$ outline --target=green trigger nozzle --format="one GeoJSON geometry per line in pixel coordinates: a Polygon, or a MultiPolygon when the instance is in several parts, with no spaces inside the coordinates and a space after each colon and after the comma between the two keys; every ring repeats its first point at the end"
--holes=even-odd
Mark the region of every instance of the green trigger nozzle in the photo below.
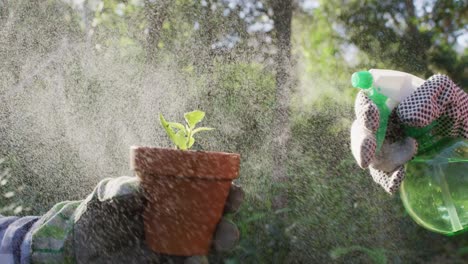
{"type": "Polygon", "coordinates": [[[352,75],[351,80],[352,86],[356,88],[367,89],[371,87],[373,82],[373,78],[370,72],[366,71],[358,71],[360,72],[356,72],[352,75]]]}

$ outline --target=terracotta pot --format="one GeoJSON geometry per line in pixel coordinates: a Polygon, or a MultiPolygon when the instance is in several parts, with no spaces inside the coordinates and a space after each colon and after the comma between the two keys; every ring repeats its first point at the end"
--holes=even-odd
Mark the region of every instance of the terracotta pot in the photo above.
{"type": "Polygon", "coordinates": [[[131,166],[136,172],[137,176],[141,179],[145,197],[147,201],[144,213],[145,237],[148,246],[156,252],[172,255],[186,256],[197,255],[207,255],[210,249],[213,234],[222,215],[225,203],[230,189],[231,181],[239,176],[240,155],[236,154],[217,152],[193,151],[184,151],[172,149],[133,146],[131,150],[131,166]]]}

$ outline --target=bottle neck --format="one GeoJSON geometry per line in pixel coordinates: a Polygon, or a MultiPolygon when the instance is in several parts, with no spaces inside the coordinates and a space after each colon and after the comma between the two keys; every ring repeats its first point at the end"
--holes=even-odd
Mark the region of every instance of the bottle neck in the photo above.
{"type": "Polygon", "coordinates": [[[425,127],[421,128],[406,126],[404,126],[405,135],[416,139],[418,143],[418,151],[417,155],[421,155],[423,154],[430,153],[432,150],[437,149],[437,146],[445,144],[453,139],[439,135],[435,133],[434,129],[437,124],[437,120],[425,127]]]}
{"type": "Polygon", "coordinates": [[[447,146],[451,145],[460,141],[460,140],[465,141],[467,140],[462,138],[457,138],[439,135],[435,133],[433,128],[436,125],[435,122],[424,128],[404,127],[406,135],[412,137],[416,139],[418,143],[418,150],[415,157],[425,157],[437,155],[445,155],[448,153],[442,154],[441,151],[447,148],[447,146]]]}

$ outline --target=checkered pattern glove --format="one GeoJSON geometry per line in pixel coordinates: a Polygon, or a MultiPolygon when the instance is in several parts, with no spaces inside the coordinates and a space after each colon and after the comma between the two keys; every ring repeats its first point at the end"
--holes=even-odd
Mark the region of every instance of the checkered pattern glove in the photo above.
{"type": "Polygon", "coordinates": [[[433,128],[432,134],[447,137],[461,137],[468,138],[468,94],[461,89],[447,76],[438,74],[433,76],[429,79],[410,96],[404,100],[395,108],[390,116],[385,140],[380,151],[376,154],[376,142],[375,133],[379,126],[379,112],[377,106],[367,97],[363,91],[359,92],[355,102],[355,110],[356,118],[351,129],[351,150],[359,166],[363,168],[369,168],[373,180],[384,188],[387,192],[392,194],[397,191],[405,175],[404,164],[413,158],[417,151],[418,147],[417,141],[413,138],[404,136],[403,125],[414,127],[425,127],[437,120],[436,124],[433,128]]]}

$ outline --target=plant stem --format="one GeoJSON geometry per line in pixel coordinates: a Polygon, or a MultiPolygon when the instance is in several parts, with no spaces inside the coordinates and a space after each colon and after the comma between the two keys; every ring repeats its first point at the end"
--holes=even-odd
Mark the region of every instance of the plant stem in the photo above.
{"type": "Polygon", "coordinates": [[[187,136],[187,141],[186,145],[187,147],[187,151],[190,147],[189,146],[192,132],[192,128],[191,130],[189,126],[187,133],[186,132],[187,136]]]}

